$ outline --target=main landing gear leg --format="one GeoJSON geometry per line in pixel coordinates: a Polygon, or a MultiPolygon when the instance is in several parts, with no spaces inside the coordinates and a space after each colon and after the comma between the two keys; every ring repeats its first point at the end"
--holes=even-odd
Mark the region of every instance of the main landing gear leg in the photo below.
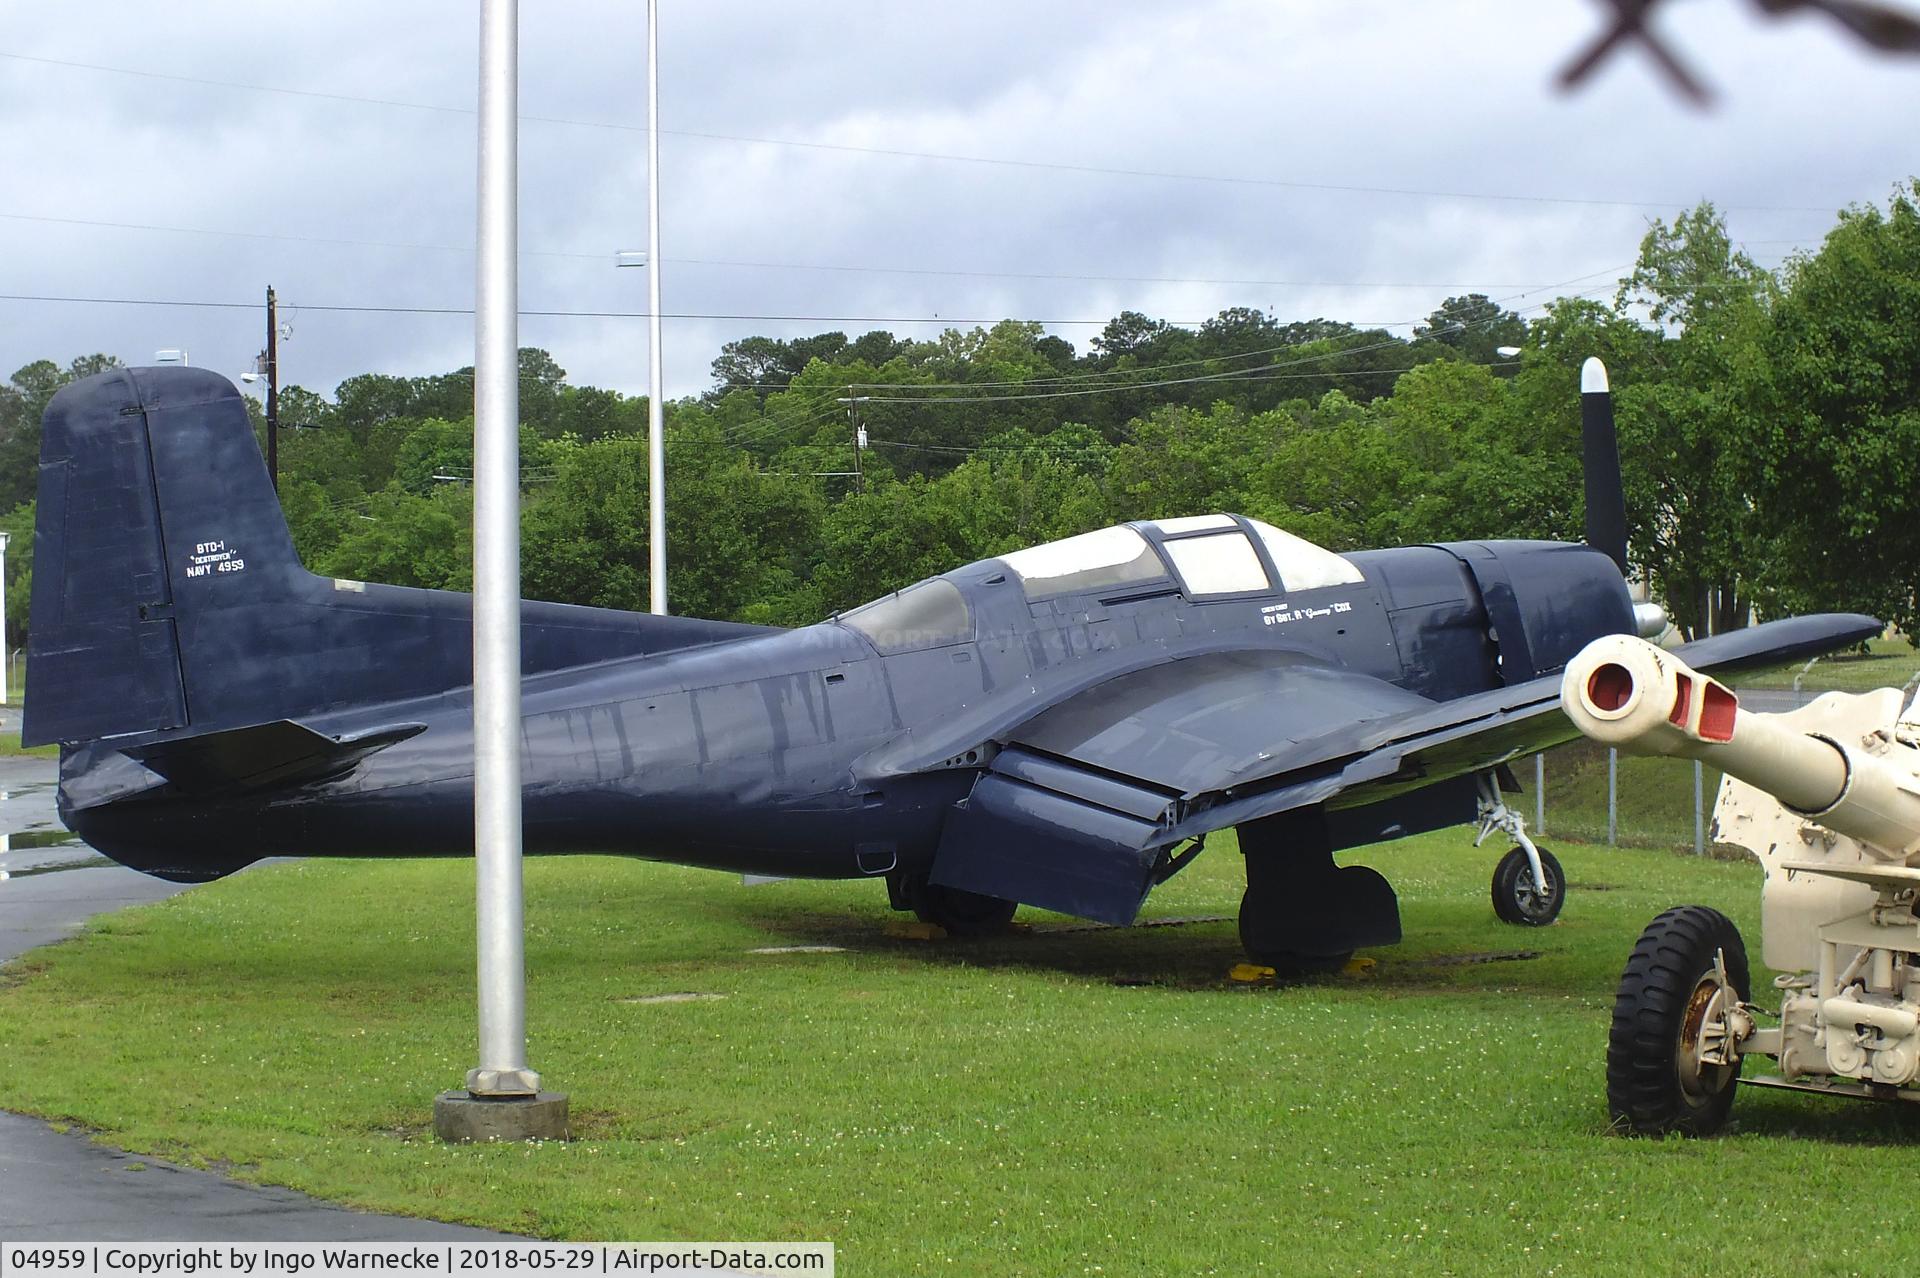
{"type": "Polygon", "coordinates": [[[922,921],[941,927],[953,938],[972,938],[990,936],[1006,931],[1018,907],[1018,902],[978,894],[930,883],[925,868],[912,871],[897,870],[888,876],[889,897],[895,909],[912,910],[922,921]]]}
{"type": "Polygon", "coordinates": [[[1563,907],[1566,895],[1566,880],[1561,865],[1549,850],[1537,846],[1528,835],[1523,817],[1504,803],[1496,775],[1489,773],[1478,776],[1479,800],[1478,831],[1473,845],[1477,847],[1495,832],[1505,833],[1515,844],[1496,866],[1491,885],[1492,904],[1497,916],[1504,922],[1524,926],[1544,927],[1554,922],[1563,907]]]}
{"type": "Polygon", "coordinates": [[[1253,960],[1283,975],[1304,975],[1341,970],[1357,948],[1397,943],[1402,938],[1396,897],[1385,878],[1369,867],[1335,865],[1324,809],[1313,807],[1278,814],[1238,827],[1237,832],[1246,863],[1247,887],[1238,916],[1242,945],[1253,960]]]}

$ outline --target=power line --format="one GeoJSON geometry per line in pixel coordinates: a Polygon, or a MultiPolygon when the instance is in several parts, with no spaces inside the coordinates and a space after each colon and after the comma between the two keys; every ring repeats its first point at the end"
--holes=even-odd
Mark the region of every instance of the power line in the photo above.
{"type": "MultiPolygon", "coordinates": [[[[1498,280],[1273,280],[1168,274],[1089,274],[1061,271],[954,271],[940,267],[873,267],[804,261],[756,261],[734,257],[662,257],[661,262],[676,267],[727,267],[749,271],[821,271],[839,274],[910,274],[960,280],[1062,280],[1076,284],[1209,284],[1239,288],[1404,288],[1408,290],[1464,290],[1469,293],[1498,287],[1532,291],[1556,287],[1543,281],[1526,284],[1498,280]]],[[[473,253],[471,244],[423,244],[401,240],[357,240],[343,236],[297,236],[283,230],[233,230],[211,226],[167,226],[156,223],[124,223],[91,217],[57,217],[48,213],[17,213],[0,210],[0,218],[15,223],[45,223],[56,226],[89,226],[98,230],[140,230],[170,234],[305,244],[326,244],[340,248],[397,249],[411,253],[473,253]]],[[[555,257],[569,261],[609,261],[609,253],[570,253],[556,249],[520,249],[521,257],[555,257]]],[[[1814,244],[1814,240],[1741,240],[1741,244],[1814,244]]]]}
{"type": "MultiPolygon", "coordinates": [[[[661,319],[785,323],[850,324],[924,324],[948,326],[991,326],[1002,322],[1009,317],[981,318],[927,316],[862,316],[695,313],[661,313],[661,319]]],[[[0,301],[245,310],[259,310],[260,303],[195,300],[124,298],[37,294],[0,293],[0,301]]],[[[321,304],[302,302],[288,308],[312,312],[471,316],[473,308],[352,304],[321,304]]],[[[597,310],[522,309],[517,313],[524,318],[648,319],[649,312],[597,310]]],[[[1024,321],[1049,326],[1105,326],[1111,319],[1041,319],[1024,321]]],[[[1169,321],[1183,326],[1200,324],[1205,321],[1169,321]]]]}
{"type": "MultiPolygon", "coordinates": [[[[1181,378],[1129,382],[1110,385],[996,395],[908,397],[869,396],[868,403],[977,403],[1076,397],[1212,382],[1285,380],[1290,377],[1357,376],[1406,370],[1349,369],[1331,373],[1287,374],[1273,371],[1370,352],[1403,344],[1402,339],[1392,338],[1382,341],[1321,352],[1283,363],[1260,365],[1181,378]]],[[[1505,312],[1458,326],[1458,330],[1487,327],[1507,319],[1505,312]]],[[[1614,288],[1610,282],[1563,296],[1577,298],[1614,288]]],[[[945,385],[960,389],[973,389],[990,383],[950,383],[945,385]]],[[[1524,313],[1544,309],[1563,297],[1524,308],[1524,313]]],[[[927,385],[897,384],[892,389],[927,389],[927,385]]],[[[1495,305],[1512,299],[1496,299],[1495,305]]],[[[1031,383],[999,383],[1024,386],[1031,383]]]]}
{"type": "MultiPolygon", "coordinates": [[[[883,404],[927,404],[1004,402],[1089,396],[1212,382],[1231,381],[1237,383],[1273,381],[1308,378],[1380,376],[1405,372],[1410,369],[1375,369],[1363,368],[1307,373],[1267,373],[1265,366],[1227,372],[1153,381],[1018,394],[942,397],[873,397],[869,402],[883,404]]],[[[1332,352],[1297,362],[1305,363],[1378,349],[1391,343],[1378,343],[1373,345],[1332,352]]],[[[1479,366],[1496,367],[1518,364],[1519,360],[1479,366]]]]}
{"type": "MultiPolygon", "coordinates": [[[[476,250],[472,244],[460,245],[388,241],[216,228],[206,228],[0,211],[0,219],[104,229],[125,230],[364,248],[385,249],[421,252],[448,252],[470,254],[476,250]]],[[[610,262],[613,255],[521,249],[520,255],[610,262]]]]}
{"type": "MultiPolygon", "coordinates": [[[[1274,372],[1405,344],[1400,339],[1390,338],[1384,341],[1320,352],[1283,363],[1260,365],[1181,378],[1130,382],[1060,390],[999,395],[912,397],[867,396],[866,402],[884,404],[983,403],[1076,397],[1223,381],[1254,382],[1327,377],[1355,377],[1404,373],[1412,369],[1349,369],[1310,373],[1274,372]]],[[[1458,326],[1460,330],[1490,326],[1508,318],[1504,313],[1458,326]]],[[[965,390],[987,385],[1035,385],[1042,379],[1030,382],[1010,383],[944,383],[965,390]]],[[[1214,361],[1201,360],[1127,371],[1152,371],[1214,361]]],[[[818,406],[825,391],[813,391],[814,402],[798,411],[804,413],[818,406]]],[[[1611,282],[1570,295],[1576,297],[1614,287],[1611,282]]],[[[802,425],[823,419],[837,411],[832,409],[816,414],[802,425]]],[[[1312,343],[1296,343],[1259,353],[1298,348],[1312,343]]],[[[925,389],[927,384],[893,384],[898,388],[925,389]]],[[[1524,309],[1528,311],[1541,310],[1552,303],[1539,303],[1524,309]]],[[[1502,367],[1519,361],[1503,361],[1479,366],[1502,367]]],[[[1247,353],[1221,358],[1247,358],[1247,353]]],[[[864,388],[864,384],[854,383],[849,388],[864,388]]]]}
{"type": "MultiPolygon", "coordinates": [[[[1134,276],[1088,273],[995,271],[921,267],[810,263],[692,257],[666,257],[662,262],[674,265],[979,279],[1012,279],[1046,281],[1372,290],[1377,289],[1434,290],[1538,289],[1556,286],[1545,282],[1455,281],[1393,281],[1156,276],[1134,276]]],[[[387,250],[472,254],[475,246],[197,227],[0,211],[0,219],[80,227],[387,250]]],[[[610,262],[611,254],[547,250],[521,249],[522,256],[597,262],[610,262]]],[[[1806,244],[1809,240],[1747,241],[1753,243],[1806,244]]]]}
{"type": "MultiPolygon", "coordinates": [[[[1339,336],[1362,335],[1367,331],[1416,326],[1426,320],[1413,320],[1354,326],[1353,333],[1328,338],[1289,342],[1235,354],[1122,369],[1103,370],[1084,374],[1064,374],[1053,377],[1013,380],[952,383],[851,383],[851,389],[901,389],[914,390],[945,389],[974,390],[1007,386],[1028,387],[1053,384],[1076,385],[1096,380],[1118,378],[1133,374],[1158,372],[1257,358],[1301,348],[1315,340],[1338,340],[1339,336]]],[[[1601,276],[1631,269],[1633,263],[1588,272],[1540,288],[1557,289],[1601,276]]],[[[1364,346],[1341,348],[1332,355],[1355,354],[1397,344],[1402,340],[1397,338],[1364,346]]],[[[1506,311],[1476,322],[1466,327],[1489,326],[1506,319],[1506,311]]],[[[1527,295],[1524,291],[1488,301],[1497,308],[1527,295]]],[[[1571,295],[1578,296],[1599,290],[1591,287],[1571,295]]],[[[1540,303],[1522,309],[1528,311],[1543,309],[1540,303]]],[[[1285,367],[1281,365],[1261,365],[1256,368],[1285,367]]],[[[1617,280],[1597,288],[1612,288],[1617,280]]],[[[887,397],[875,397],[883,403],[887,397]]]]}
{"type": "MultiPolygon", "coordinates": [[[[1237,384],[1290,380],[1395,376],[1441,363],[1458,363],[1487,368],[1517,367],[1522,361],[1515,359],[1481,363],[1440,358],[1407,367],[1338,369],[1310,372],[1288,372],[1269,374],[1262,369],[1246,370],[1214,376],[1205,375],[1171,381],[1112,387],[1102,387],[1056,395],[1050,394],[996,396],[949,400],[875,399],[875,403],[936,403],[997,402],[1003,400],[1035,399],[1098,394],[1154,387],[1230,380],[1237,384]]],[[[1330,358],[1349,353],[1342,351],[1315,358],[1330,358]]]]}
{"type": "MultiPolygon", "coordinates": [[[[1545,282],[1340,280],[1122,275],[1091,273],[999,271],[922,267],[811,263],[693,257],[664,257],[662,262],[674,265],[957,278],[1264,287],[1433,290],[1536,289],[1553,286],[1545,282]]],[[[475,246],[236,230],[0,211],[0,219],[82,227],[416,252],[473,253],[475,246]]],[[[549,250],[521,249],[522,256],[598,262],[611,261],[611,254],[549,250]]],[[[1746,241],[1750,243],[1808,244],[1814,241],[1746,241]]]]}
{"type": "MultiPolygon", "coordinates": [[[[1686,208],[1697,200],[1631,200],[1510,193],[1460,191],[1318,182],[1253,176],[1188,173],[912,150],[706,131],[661,129],[662,134],[694,139],[941,162],[1148,179],[1404,197],[1648,209],[1686,208]]],[[[2,51],[0,57],[37,64],[173,82],[314,99],[467,116],[475,114],[471,108],[214,79],[2,51]]],[[[645,125],[521,114],[522,122],[645,133],[645,125]]],[[[1833,213],[1832,207],[1729,204],[1726,211],[1833,213]]]]}

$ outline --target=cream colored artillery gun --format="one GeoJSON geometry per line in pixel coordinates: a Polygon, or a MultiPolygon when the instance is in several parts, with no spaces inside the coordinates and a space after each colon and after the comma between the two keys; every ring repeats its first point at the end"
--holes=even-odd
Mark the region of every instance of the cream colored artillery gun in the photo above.
{"type": "Polygon", "coordinates": [[[1788,714],[1740,709],[1734,693],[1645,640],[1613,635],[1593,642],[1568,664],[1562,686],[1562,708],[1585,735],[1627,752],[1699,759],[1725,771],[1714,814],[1716,839],[1747,848],[1763,866],[1763,961],[1781,975],[1777,1017],[1752,1003],[1746,954],[1739,932],[1723,914],[1703,906],[1679,906],[1654,919],[1636,945],[1617,992],[1607,1057],[1608,1101],[1617,1122],[1637,1132],[1707,1134],[1724,1124],[1746,1056],[1771,1056],[1778,1072],[1744,1078],[1748,1084],[1872,1098],[1920,1101],[1920,730],[1895,688],[1856,695],[1829,693],[1788,714]]]}

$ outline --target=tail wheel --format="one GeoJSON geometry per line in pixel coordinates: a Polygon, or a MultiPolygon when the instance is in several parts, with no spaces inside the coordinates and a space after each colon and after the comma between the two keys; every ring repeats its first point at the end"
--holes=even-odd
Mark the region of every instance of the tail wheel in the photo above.
{"type": "Polygon", "coordinates": [[[943,928],[950,936],[961,938],[989,936],[1005,931],[1018,909],[1018,902],[933,884],[917,875],[904,884],[908,903],[919,919],[943,928]]]}
{"type": "Polygon", "coordinates": [[[1496,866],[1491,887],[1492,904],[1497,917],[1506,923],[1525,926],[1544,927],[1556,920],[1565,902],[1566,882],[1563,870],[1556,858],[1544,848],[1537,848],[1546,885],[1544,894],[1537,886],[1528,857],[1523,849],[1516,846],[1508,851],[1496,866]]]}
{"type": "Polygon", "coordinates": [[[1728,1116],[1739,1071],[1739,1053],[1729,1026],[1730,1016],[1750,994],[1748,961],[1738,929],[1724,915],[1706,906],[1684,906],[1665,911],[1646,928],[1634,949],[1618,987],[1607,1052],[1608,1107],[1616,1124],[1644,1135],[1709,1135],[1722,1128],[1728,1116]]]}

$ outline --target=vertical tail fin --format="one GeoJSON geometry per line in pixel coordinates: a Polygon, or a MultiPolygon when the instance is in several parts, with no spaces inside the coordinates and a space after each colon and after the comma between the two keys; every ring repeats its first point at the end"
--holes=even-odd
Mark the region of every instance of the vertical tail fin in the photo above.
{"type": "Polygon", "coordinates": [[[220,591],[265,597],[285,591],[301,570],[258,449],[244,404],[231,382],[205,369],[117,369],[79,381],[56,394],[44,417],[36,524],[26,707],[22,735],[27,744],[82,740],[182,727],[194,720],[182,636],[220,591]]]}
{"type": "MultiPolygon", "coordinates": [[[[170,367],[112,371],[74,383],[55,396],[44,418],[23,742],[30,745],[182,730],[197,735],[445,692],[471,683],[471,598],[461,594],[315,577],[300,564],[240,395],[229,381],[204,369],[170,367]]],[[[522,657],[526,673],[765,634],[765,627],[524,602],[522,657]]]]}

